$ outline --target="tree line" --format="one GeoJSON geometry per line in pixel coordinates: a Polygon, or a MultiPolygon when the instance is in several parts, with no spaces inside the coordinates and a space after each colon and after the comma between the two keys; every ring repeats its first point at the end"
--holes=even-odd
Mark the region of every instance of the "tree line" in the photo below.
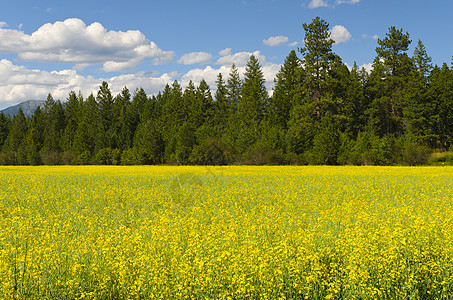
{"type": "Polygon", "coordinates": [[[372,71],[368,73],[355,65],[350,70],[332,50],[333,41],[330,37],[328,22],[318,17],[302,25],[305,32],[304,46],[289,53],[276,77],[273,93],[269,96],[259,61],[252,54],[242,79],[234,63],[227,78],[218,73],[214,97],[205,79],[196,86],[192,81],[183,89],[178,81],[166,86],[159,94],[150,96],[141,88],[131,93],[126,86],[118,95],[113,96],[106,81],[101,84],[96,96],[92,94],[85,99],[81,93],[70,92],[66,101],[54,100],[50,93],[42,107],[38,107],[31,117],[26,117],[22,111],[12,117],[0,113],[0,164],[38,165],[43,164],[190,164],[213,165],[236,164],[348,164],[364,165],[424,164],[430,152],[451,150],[453,143],[453,70],[445,63],[441,66],[433,65],[423,43],[419,40],[412,57],[408,53],[411,37],[401,29],[390,27],[384,39],[378,39],[372,71]]]}

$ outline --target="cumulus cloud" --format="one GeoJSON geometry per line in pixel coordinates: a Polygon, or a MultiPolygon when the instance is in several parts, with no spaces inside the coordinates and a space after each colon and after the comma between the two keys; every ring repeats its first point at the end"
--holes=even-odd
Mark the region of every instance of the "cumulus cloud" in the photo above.
{"type": "MultiPolygon", "coordinates": [[[[373,63],[369,63],[367,64],[363,64],[359,66],[358,67],[359,70],[364,69],[365,69],[366,72],[369,73],[373,70],[373,63]]],[[[354,68],[346,63],[346,67],[347,66],[349,70],[353,70],[351,69],[354,68]]]]}
{"type": "Polygon", "coordinates": [[[155,73],[140,72],[133,74],[127,74],[106,78],[95,78],[91,76],[82,76],[76,70],[46,71],[31,69],[17,65],[3,58],[0,62],[0,100],[1,98],[0,107],[4,107],[18,103],[30,99],[39,99],[44,100],[50,92],[55,99],[65,100],[71,90],[80,91],[86,96],[92,92],[96,94],[100,84],[103,81],[107,81],[111,89],[114,94],[119,93],[125,85],[132,91],[138,87],[143,87],[148,94],[156,94],[164,89],[165,85],[172,82],[175,74],[166,73],[159,76],[155,73]]]}
{"type": "Polygon", "coordinates": [[[262,65],[266,65],[266,61],[265,56],[262,55],[260,51],[256,51],[252,53],[250,52],[240,52],[223,56],[218,59],[215,64],[219,65],[223,65],[230,66],[234,63],[237,67],[241,67],[246,65],[252,54],[259,60],[262,65]]]}
{"type": "Polygon", "coordinates": [[[367,63],[369,64],[364,64],[360,66],[359,65],[359,69],[360,69],[364,68],[367,73],[370,73],[373,69],[373,63],[367,63]]]}
{"type": "Polygon", "coordinates": [[[350,32],[343,26],[341,25],[336,25],[332,28],[331,33],[331,37],[337,44],[339,43],[346,42],[350,40],[351,36],[350,32]]]}
{"type": "Polygon", "coordinates": [[[211,62],[211,54],[204,52],[191,52],[193,53],[188,53],[183,55],[178,61],[178,63],[186,65],[199,64],[206,64],[211,62]]]}
{"type": "Polygon", "coordinates": [[[112,70],[119,71],[129,70],[149,57],[155,65],[174,61],[174,51],[162,51],[155,43],[149,40],[139,30],[119,31],[107,31],[100,23],[95,22],[87,26],[81,19],[71,18],[62,22],[48,23],[42,26],[30,35],[18,30],[0,28],[0,52],[9,53],[17,53],[19,60],[59,63],[92,64],[103,64],[104,71],[112,70]]]}
{"type": "Polygon", "coordinates": [[[373,39],[376,40],[380,37],[379,36],[375,34],[375,35],[372,36],[373,39]]]}
{"type": "Polygon", "coordinates": [[[0,29],[3,28],[7,27],[7,23],[5,22],[0,22],[0,29]]]}
{"type": "Polygon", "coordinates": [[[288,46],[292,47],[296,47],[294,46],[298,45],[298,43],[296,40],[295,42],[289,43],[288,46]]]}
{"type": "Polygon", "coordinates": [[[339,4],[356,4],[360,2],[360,0],[337,0],[336,3],[339,4]]]}
{"type": "Polygon", "coordinates": [[[219,51],[219,54],[220,56],[224,56],[231,55],[231,50],[233,49],[229,48],[226,48],[226,49],[219,51]]]}
{"type": "Polygon", "coordinates": [[[275,37],[270,37],[267,39],[263,40],[263,44],[269,46],[273,47],[274,46],[278,46],[280,45],[288,42],[288,37],[284,36],[277,36],[275,37]]]}
{"type": "Polygon", "coordinates": [[[328,6],[326,2],[323,0],[311,0],[311,1],[308,6],[308,8],[312,9],[320,7],[326,7],[328,6]]]}

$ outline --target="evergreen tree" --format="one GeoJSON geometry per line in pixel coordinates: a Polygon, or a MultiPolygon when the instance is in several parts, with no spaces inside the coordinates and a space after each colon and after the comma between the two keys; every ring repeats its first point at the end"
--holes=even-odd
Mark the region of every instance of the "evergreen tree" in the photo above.
{"type": "Polygon", "coordinates": [[[6,139],[7,139],[9,131],[9,121],[2,111],[0,111],[0,153],[2,149],[6,139]]]}
{"type": "Polygon", "coordinates": [[[363,69],[360,71],[355,61],[350,73],[350,79],[349,83],[347,87],[347,98],[352,105],[351,119],[350,130],[353,137],[357,137],[358,133],[364,130],[367,122],[366,116],[366,112],[369,107],[369,104],[365,95],[365,87],[367,80],[367,72],[363,69]]]}
{"type": "Polygon", "coordinates": [[[241,92],[241,98],[238,107],[238,122],[240,125],[240,129],[238,138],[239,142],[239,146],[243,151],[251,145],[260,137],[260,127],[268,105],[268,94],[265,85],[265,81],[261,67],[254,55],[251,55],[246,67],[246,71],[244,75],[244,83],[241,92]]]}
{"type": "Polygon", "coordinates": [[[115,134],[115,129],[113,125],[113,106],[114,102],[112,94],[108,86],[108,83],[104,81],[100,86],[96,99],[98,106],[99,111],[98,134],[96,140],[96,148],[98,152],[101,149],[109,147],[114,149],[116,146],[114,143],[116,139],[115,134]]]}
{"type": "Polygon", "coordinates": [[[427,114],[427,127],[429,143],[431,147],[442,150],[448,150],[451,146],[453,142],[453,73],[446,63],[444,63],[441,68],[435,66],[432,71],[429,80],[430,84],[429,85],[427,97],[428,97],[427,114]]]}
{"type": "Polygon", "coordinates": [[[143,123],[141,123],[137,130],[134,140],[134,147],[136,151],[138,162],[142,164],[155,164],[162,163],[164,151],[164,142],[161,134],[151,119],[143,123]]]}
{"type": "Polygon", "coordinates": [[[202,79],[196,91],[196,101],[189,112],[195,116],[193,125],[197,128],[201,126],[212,119],[213,115],[213,101],[211,92],[209,86],[204,79],[202,79]]]}
{"type": "Polygon", "coordinates": [[[301,64],[304,66],[306,76],[305,83],[307,87],[308,95],[307,95],[314,104],[315,112],[318,120],[320,120],[322,113],[321,104],[321,100],[326,94],[328,90],[327,86],[327,82],[331,65],[335,58],[335,56],[332,51],[332,44],[335,42],[330,38],[329,25],[326,21],[321,19],[320,17],[316,17],[310,24],[303,23],[303,27],[305,31],[304,43],[304,47],[299,50],[304,57],[301,64]]]}
{"type": "Polygon", "coordinates": [[[284,63],[280,69],[279,73],[276,76],[274,92],[270,100],[269,115],[268,119],[269,119],[270,126],[277,126],[283,129],[287,129],[287,123],[289,119],[289,115],[292,108],[295,104],[299,104],[301,100],[302,69],[301,62],[293,49],[286,58],[284,63]]]}
{"type": "Polygon", "coordinates": [[[28,164],[33,165],[37,165],[41,164],[41,158],[39,154],[44,141],[45,119],[40,107],[38,106],[30,120],[28,128],[28,132],[26,138],[26,147],[25,147],[27,159],[28,164]]]}
{"type": "Polygon", "coordinates": [[[197,91],[195,86],[191,79],[184,91],[183,96],[183,103],[184,109],[187,115],[187,121],[194,126],[197,121],[198,110],[196,110],[197,96],[197,91]]]}
{"type": "Polygon", "coordinates": [[[314,138],[313,145],[313,158],[311,163],[326,165],[333,165],[337,164],[337,159],[338,153],[340,146],[340,133],[338,124],[336,124],[336,119],[332,117],[331,113],[326,113],[322,119],[320,128],[317,132],[314,138]]]}
{"type": "Polygon", "coordinates": [[[413,59],[415,64],[416,69],[420,75],[421,78],[424,78],[424,83],[426,83],[426,80],[432,70],[433,66],[432,65],[432,59],[428,55],[425,47],[421,40],[418,40],[418,43],[414,51],[413,59]]]}
{"type": "Polygon", "coordinates": [[[432,69],[431,60],[427,53],[423,43],[419,40],[414,52],[413,59],[414,65],[411,76],[409,78],[407,87],[405,90],[407,101],[404,111],[404,123],[407,124],[407,133],[417,140],[429,143],[429,136],[427,124],[427,121],[430,117],[430,105],[427,101],[428,83],[429,75],[432,69]]]}
{"type": "Polygon", "coordinates": [[[42,150],[42,152],[52,156],[46,161],[50,164],[55,164],[59,163],[57,155],[61,152],[61,138],[63,134],[64,130],[66,126],[65,121],[65,113],[62,104],[59,100],[54,101],[50,93],[44,105],[45,119],[45,133],[44,144],[42,150]]]}
{"type": "Polygon", "coordinates": [[[219,73],[216,81],[217,89],[215,95],[215,126],[221,131],[223,131],[227,125],[230,116],[232,112],[232,107],[231,103],[228,99],[228,91],[222,75],[223,74],[219,73]]]}
{"type": "Polygon", "coordinates": [[[27,164],[26,149],[26,138],[28,129],[27,125],[27,121],[25,115],[20,107],[18,112],[12,119],[11,124],[11,128],[8,136],[5,142],[4,148],[5,152],[14,152],[16,155],[16,163],[22,165],[27,164]]]}
{"type": "Polygon", "coordinates": [[[80,108],[83,102],[83,97],[81,93],[77,96],[75,92],[71,91],[64,105],[65,119],[66,126],[62,138],[62,151],[69,151],[72,149],[74,138],[77,128],[79,121],[80,108]]]}
{"type": "Polygon", "coordinates": [[[94,154],[95,146],[96,139],[98,134],[98,105],[93,94],[90,94],[82,105],[81,109],[80,122],[77,128],[76,133],[74,139],[73,148],[74,152],[78,155],[82,155],[83,159],[80,163],[87,163],[90,156],[94,154]]]}
{"type": "Polygon", "coordinates": [[[238,110],[238,106],[241,98],[242,92],[242,80],[240,79],[239,72],[235,64],[233,64],[227,80],[227,98],[231,105],[233,113],[236,113],[238,110]]]}
{"type": "Polygon", "coordinates": [[[119,149],[122,150],[128,149],[132,147],[132,142],[134,134],[135,128],[133,119],[135,115],[130,111],[131,105],[130,98],[131,100],[131,95],[127,87],[123,87],[122,92],[115,97],[113,107],[113,113],[115,117],[114,123],[116,128],[116,134],[117,140],[116,144],[119,149]]]}
{"type": "Polygon", "coordinates": [[[398,30],[392,26],[384,39],[378,39],[379,46],[376,49],[377,56],[373,65],[373,70],[370,76],[370,82],[376,92],[373,98],[372,108],[370,109],[372,123],[380,135],[389,134],[394,134],[401,135],[405,129],[403,122],[403,113],[407,103],[406,90],[411,73],[412,67],[411,61],[406,52],[411,42],[408,33],[403,34],[401,29],[398,30]]]}

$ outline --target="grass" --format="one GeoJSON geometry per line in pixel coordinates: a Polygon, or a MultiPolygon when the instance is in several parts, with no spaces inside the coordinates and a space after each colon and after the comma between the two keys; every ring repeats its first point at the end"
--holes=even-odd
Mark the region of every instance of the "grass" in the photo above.
{"type": "Polygon", "coordinates": [[[448,167],[123,167],[0,167],[0,299],[312,299],[450,299],[453,293],[453,168],[448,167]]]}

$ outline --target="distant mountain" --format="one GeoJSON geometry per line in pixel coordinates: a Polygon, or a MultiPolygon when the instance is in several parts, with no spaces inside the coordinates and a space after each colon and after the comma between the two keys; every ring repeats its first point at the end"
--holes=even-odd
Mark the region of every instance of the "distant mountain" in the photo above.
{"type": "Polygon", "coordinates": [[[23,111],[26,116],[32,116],[38,106],[44,107],[43,106],[45,101],[41,100],[29,100],[24,102],[23,102],[13,106],[11,106],[2,110],[1,110],[5,115],[9,114],[11,117],[17,114],[19,110],[21,107],[23,111]]]}

